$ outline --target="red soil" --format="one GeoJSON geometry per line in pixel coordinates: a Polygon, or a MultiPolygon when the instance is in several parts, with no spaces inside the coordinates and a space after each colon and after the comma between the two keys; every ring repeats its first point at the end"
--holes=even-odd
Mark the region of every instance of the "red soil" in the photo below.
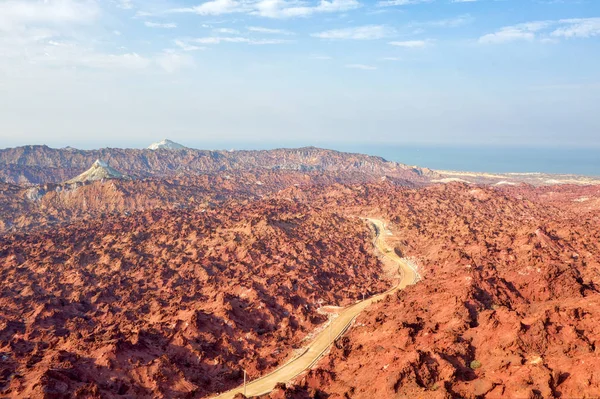
{"type": "Polygon", "coordinates": [[[600,396],[600,379],[596,371],[600,366],[600,328],[597,322],[600,318],[600,217],[598,213],[572,213],[568,194],[566,210],[559,208],[561,201],[556,201],[553,206],[505,195],[503,191],[460,185],[450,185],[411,190],[380,186],[341,190],[338,194],[313,193],[314,201],[324,207],[342,204],[367,209],[390,220],[397,251],[418,259],[423,277],[421,282],[368,309],[346,336],[339,340],[330,354],[291,388],[281,389],[266,397],[393,398],[442,398],[453,397],[476,398],[588,398],[600,396]]]}
{"type": "Polygon", "coordinates": [[[346,305],[355,301],[363,290],[382,291],[388,286],[378,278],[381,268],[370,246],[371,233],[363,222],[287,200],[255,202],[246,206],[233,206],[204,212],[165,210],[147,211],[123,218],[114,216],[36,233],[11,235],[0,238],[0,277],[3,283],[0,289],[0,393],[12,397],[125,397],[200,397],[239,385],[244,367],[253,378],[276,366],[303,344],[302,339],[326,319],[316,311],[322,304],[346,305]]]}
{"type": "MultiPolygon", "coordinates": [[[[380,264],[372,254],[371,233],[356,216],[373,216],[389,221],[388,243],[403,256],[413,257],[423,278],[419,283],[370,307],[316,368],[287,386],[282,385],[265,398],[577,398],[600,396],[600,214],[596,187],[532,188],[527,186],[497,189],[456,184],[409,189],[388,184],[334,185],[335,176],[322,177],[322,186],[311,177],[306,185],[294,187],[300,174],[268,181],[238,196],[234,184],[229,194],[216,198],[228,182],[219,182],[212,191],[207,185],[210,205],[175,205],[186,198],[185,185],[118,183],[123,205],[102,217],[100,212],[84,216],[79,198],[65,208],[79,221],[54,228],[43,220],[30,216],[39,231],[0,236],[0,392],[9,397],[202,397],[238,385],[242,366],[250,372],[251,379],[281,363],[324,318],[316,310],[322,304],[345,305],[358,298],[365,288],[373,292],[386,289],[380,264]],[[119,213],[139,210],[128,217],[119,213]]],[[[105,202],[119,204],[121,200],[109,199],[102,183],[83,187],[107,199],[92,206],[101,208],[105,202]]],[[[7,200],[6,213],[27,219],[20,207],[7,200]]],[[[191,188],[195,201],[202,197],[191,188]]],[[[54,202],[47,207],[62,209],[54,202]]]]}

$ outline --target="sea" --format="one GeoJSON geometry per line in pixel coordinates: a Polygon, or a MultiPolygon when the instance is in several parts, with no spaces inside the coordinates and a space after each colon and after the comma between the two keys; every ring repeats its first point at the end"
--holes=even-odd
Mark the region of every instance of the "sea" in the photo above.
{"type": "MultiPolygon", "coordinates": [[[[341,143],[316,143],[315,147],[379,156],[389,161],[441,170],[501,173],[533,173],[566,174],[600,177],[600,147],[576,147],[568,146],[562,147],[468,146],[397,144],[373,144],[341,143]]],[[[221,146],[213,149],[253,149],[298,148],[307,144],[275,145],[271,143],[255,143],[242,145],[238,143],[221,146]]]]}
{"type": "Polygon", "coordinates": [[[396,145],[364,145],[357,148],[353,146],[337,146],[339,150],[357,152],[380,156],[388,160],[440,170],[504,173],[532,173],[569,174],[600,177],[600,148],[581,148],[567,147],[563,148],[547,147],[502,147],[480,146],[426,146],[408,145],[404,146],[396,145]]]}

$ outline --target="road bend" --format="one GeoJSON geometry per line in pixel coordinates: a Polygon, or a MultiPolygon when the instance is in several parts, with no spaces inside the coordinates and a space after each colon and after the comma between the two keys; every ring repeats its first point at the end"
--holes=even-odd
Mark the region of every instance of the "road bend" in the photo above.
{"type": "MultiPolygon", "coordinates": [[[[330,321],[330,325],[321,331],[301,354],[281,366],[275,370],[257,379],[247,383],[245,395],[249,397],[267,394],[273,390],[277,383],[290,381],[315,365],[326,352],[334,341],[344,334],[351,325],[354,319],[367,307],[373,303],[381,300],[389,294],[418,282],[418,272],[386,245],[385,238],[386,229],[383,221],[369,218],[367,220],[374,226],[376,233],[374,244],[382,255],[398,264],[401,278],[399,284],[387,291],[349,306],[340,311],[338,317],[330,321]]],[[[233,389],[213,398],[216,399],[231,399],[238,393],[244,393],[244,386],[233,389]]]]}

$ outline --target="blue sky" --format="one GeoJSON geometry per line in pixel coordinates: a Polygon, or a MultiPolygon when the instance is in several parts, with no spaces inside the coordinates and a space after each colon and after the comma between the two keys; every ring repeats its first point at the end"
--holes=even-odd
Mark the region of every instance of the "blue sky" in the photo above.
{"type": "Polygon", "coordinates": [[[397,0],[377,1],[345,0],[318,1],[254,0],[176,1],[98,0],[0,0],[0,147],[36,143],[87,148],[105,146],[144,146],[165,137],[201,148],[252,142],[260,146],[347,143],[531,145],[558,146],[600,146],[600,1],[593,0],[397,0]]]}

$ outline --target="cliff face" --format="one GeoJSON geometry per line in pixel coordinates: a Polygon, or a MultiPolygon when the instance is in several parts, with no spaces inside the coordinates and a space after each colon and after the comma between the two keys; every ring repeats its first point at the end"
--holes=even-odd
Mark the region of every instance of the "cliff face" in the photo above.
{"type": "MultiPolygon", "coordinates": [[[[295,387],[279,389],[267,397],[306,397],[319,391],[331,398],[463,397],[468,398],[550,398],[593,397],[600,395],[600,382],[596,377],[600,329],[595,321],[600,317],[600,215],[596,212],[583,214],[533,201],[493,189],[452,185],[415,190],[378,186],[339,189],[338,193],[297,193],[299,197],[324,207],[335,205],[340,208],[347,204],[391,221],[389,228],[395,234],[387,239],[402,255],[413,257],[424,280],[383,302],[371,306],[314,370],[298,380],[295,387]]],[[[562,203],[553,196],[555,205],[562,203]]]]}
{"type": "Polygon", "coordinates": [[[105,149],[89,151],[70,149],[53,149],[46,146],[27,146],[0,150],[0,179],[8,183],[29,184],[60,183],[85,172],[96,159],[102,159],[121,172],[134,178],[190,175],[228,170],[285,170],[309,172],[361,172],[370,177],[379,178],[387,176],[418,181],[424,181],[423,175],[431,174],[431,171],[386,161],[381,158],[358,154],[351,154],[315,148],[283,149],[264,151],[210,151],[183,149],[175,151],[164,149],[153,150],[119,149],[105,149]]]}
{"type": "Polygon", "coordinates": [[[361,292],[383,291],[387,284],[379,278],[381,268],[370,247],[371,232],[362,221],[283,199],[258,201],[244,206],[227,206],[203,212],[186,210],[157,210],[138,213],[127,217],[113,216],[35,233],[10,235],[0,238],[0,356],[0,396],[19,397],[180,397],[185,395],[200,397],[237,386],[244,367],[253,378],[271,369],[302,345],[303,339],[327,318],[317,311],[323,304],[346,305],[359,298],[361,292]]]}

